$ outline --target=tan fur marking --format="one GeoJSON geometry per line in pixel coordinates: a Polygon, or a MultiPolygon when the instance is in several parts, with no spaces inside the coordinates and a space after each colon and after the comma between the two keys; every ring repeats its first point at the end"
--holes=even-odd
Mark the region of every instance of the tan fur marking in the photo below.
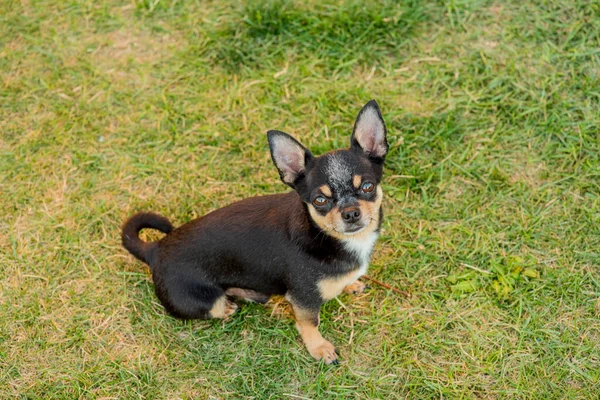
{"type": "Polygon", "coordinates": [[[215,318],[226,319],[237,310],[237,305],[226,298],[226,296],[223,296],[216,300],[213,306],[209,312],[211,318],[215,318]]]}
{"type": "Polygon", "coordinates": [[[330,342],[324,339],[318,330],[318,314],[317,317],[317,325],[314,324],[314,313],[306,310],[292,303],[296,323],[296,327],[307,349],[313,358],[317,360],[323,360],[326,364],[330,364],[338,359],[337,358],[335,348],[330,342]]]}
{"type": "Polygon", "coordinates": [[[376,199],[374,202],[359,200],[359,205],[363,218],[370,218],[370,223],[361,231],[352,235],[347,235],[342,233],[344,223],[338,209],[334,208],[324,216],[320,215],[311,204],[308,204],[309,213],[317,225],[324,231],[331,236],[341,240],[352,238],[359,240],[366,237],[376,230],[379,224],[379,211],[383,197],[383,193],[381,186],[377,186],[376,199]]]}
{"type": "Polygon", "coordinates": [[[355,270],[351,272],[331,278],[325,278],[318,282],[318,286],[320,293],[321,297],[325,300],[329,300],[334,298],[340,294],[346,287],[350,285],[354,282],[359,278],[361,273],[360,270],[355,270]]]}
{"type": "Polygon", "coordinates": [[[379,210],[381,206],[383,198],[383,192],[380,185],[378,186],[376,192],[377,196],[375,201],[371,202],[363,200],[358,201],[361,212],[365,216],[369,215],[371,217],[371,221],[368,227],[362,231],[357,234],[352,236],[354,238],[361,238],[362,236],[366,236],[377,229],[379,222],[380,215],[379,214],[379,210]]]}
{"type": "Polygon", "coordinates": [[[324,216],[323,216],[317,212],[312,204],[308,204],[309,212],[312,218],[319,227],[323,230],[329,234],[334,237],[339,238],[336,234],[331,227],[335,226],[335,215],[340,213],[334,209],[333,209],[328,213],[324,216]]]}
{"type": "Polygon", "coordinates": [[[353,185],[355,189],[358,189],[360,187],[362,180],[361,176],[357,175],[354,175],[353,178],[353,185]]]}
{"type": "Polygon", "coordinates": [[[327,196],[328,197],[332,197],[332,192],[329,186],[327,185],[323,185],[319,187],[319,189],[323,195],[327,196]]]}

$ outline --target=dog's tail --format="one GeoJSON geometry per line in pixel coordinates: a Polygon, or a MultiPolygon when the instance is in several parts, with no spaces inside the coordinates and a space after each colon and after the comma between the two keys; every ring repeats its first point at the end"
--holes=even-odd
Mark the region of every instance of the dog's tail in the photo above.
{"type": "Polygon", "coordinates": [[[149,265],[152,261],[157,247],[157,242],[143,242],[139,237],[139,233],[142,229],[147,228],[156,229],[166,234],[170,233],[174,228],[167,218],[157,214],[148,212],[141,212],[132,216],[122,227],[122,245],[135,257],[149,265]]]}

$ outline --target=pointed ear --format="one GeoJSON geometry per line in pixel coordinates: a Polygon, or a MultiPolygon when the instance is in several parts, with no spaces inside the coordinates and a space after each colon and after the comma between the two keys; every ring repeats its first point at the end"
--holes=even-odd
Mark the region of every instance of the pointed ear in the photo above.
{"type": "Polygon", "coordinates": [[[292,187],[298,178],[305,175],[307,167],[312,163],[313,157],[310,151],[303,146],[291,136],[283,132],[270,130],[267,134],[272,159],[279,172],[282,181],[292,187]]]}
{"type": "Polygon", "coordinates": [[[368,157],[378,159],[384,159],[387,154],[389,148],[386,137],[387,131],[378,105],[375,100],[371,100],[362,108],[357,117],[351,139],[351,148],[360,148],[368,157]]]}

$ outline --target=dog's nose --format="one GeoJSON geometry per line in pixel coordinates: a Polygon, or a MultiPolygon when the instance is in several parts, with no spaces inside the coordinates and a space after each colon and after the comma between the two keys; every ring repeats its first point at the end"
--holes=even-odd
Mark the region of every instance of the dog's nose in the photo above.
{"type": "Polygon", "coordinates": [[[345,222],[349,223],[353,223],[357,222],[360,218],[361,214],[360,209],[356,207],[351,207],[353,208],[348,208],[343,210],[341,214],[345,222]]]}

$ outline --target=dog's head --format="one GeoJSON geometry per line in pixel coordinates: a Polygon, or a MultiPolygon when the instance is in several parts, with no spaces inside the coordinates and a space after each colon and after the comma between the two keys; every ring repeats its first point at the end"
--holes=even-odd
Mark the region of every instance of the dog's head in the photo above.
{"type": "Polygon", "coordinates": [[[297,191],[305,203],[314,222],[326,233],[339,239],[348,239],[376,231],[379,227],[380,208],[383,194],[380,185],[385,157],[388,151],[386,128],[376,101],[371,100],[359,112],[350,141],[350,148],[330,152],[315,158],[311,152],[288,134],[278,131],[268,131],[268,138],[272,158],[279,171],[282,181],[297,191]]]}

